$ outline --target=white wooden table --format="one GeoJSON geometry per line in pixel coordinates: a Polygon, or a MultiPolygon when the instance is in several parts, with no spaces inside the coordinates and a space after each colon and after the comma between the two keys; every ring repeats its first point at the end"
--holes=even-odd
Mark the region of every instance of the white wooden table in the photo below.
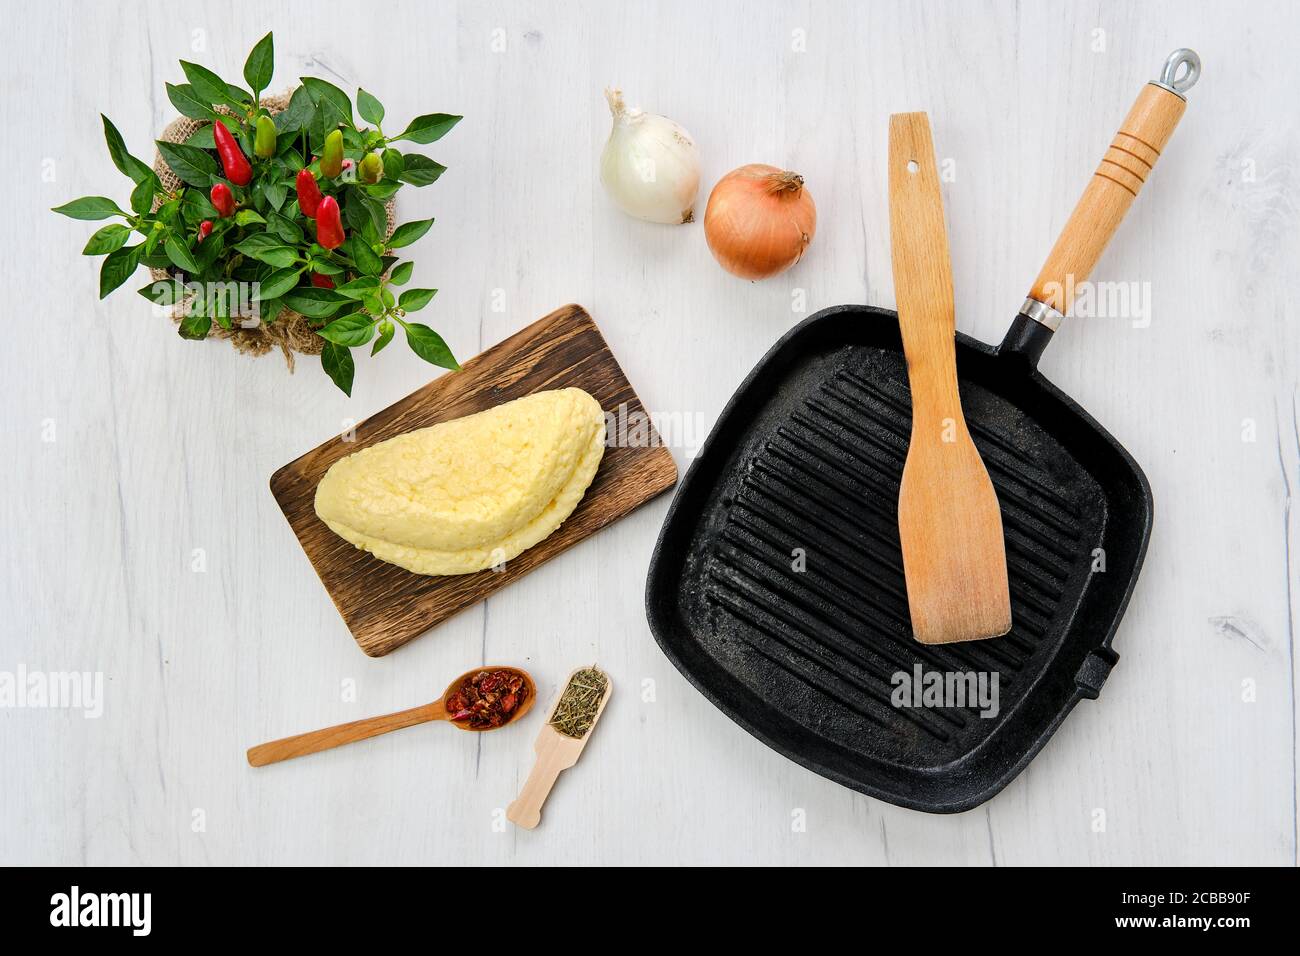
{"type": "MultiPolygon", "coordinates": [[[[391,4],[368,25],[350,3],[334,23],[313,3],[22,4],[5,0],[0,126],[8,131],[0,255],[5,301],[0,670],[103,672],[103,716],[64,709],[0,708],[0,863],[918,863],[1005,864],[1294,863],[1296,859],[1296,661],[1300,464],[1296,397],[1300,336],[1291,297],[1299,251],[1297,10],[1288,3],[470,3],[391,4]],[[378,92],[393,117],[443,109],[467,119],[429,153],[451,168],[435,187],[402,195],[401,218],[438,217],[414,249],[417,283],[442,289],[427,316],[465,358],[567,301],[589,307],[648,407],[707,425],[770,343],[808,313],[843,301],[893,305],[884,170],[888,113],[924,108],[955,177],[945,187],[961,330],[996,342],[1135,94],[1176,46],[1197,48],[1205,66],[1180,129],[1094,278],[1150,283],[1152,322],[1070,321],[1042,361],[1046,373],[1106,425],[1146,468],[1158,504],[1146,567],[1115,644],[1122,657],[1099,702],[1085,702],[1024,774],[988,805],[957,817],[925,816],[868,799],[795,766],[745,734],[695,692],[658,651],[643,616],[643,580],[666,496],[382,661],[355,648],[266,487],[274,468],[426,382],[431,369],[397,346],[359,367],[353,399],[345,399],[309,359],[291,376],[280,361],[182,341],[130,288],[98,302],[95,263],[77,256],[91,228],[46,211],[77,195],[127,195],[104,150],[97,112],[108,113],[140,156],[172,114],[162,83],[182,81],[178,58],[196,59],[235,79],[250,45],[269,28],[277,34],[276,90],[307,73],[378,92]],[[741,162],[767,161],[803,172],[820,207],[819,233],[805,261],[785,276],[752,286],[725,275],[708,255],[701,227],[650,227],[615,212],[597,183],[596,160],[608,130],[604,85],[692,130],[704,154],[705,188],[741,162]],[[596,659],[617,681],[612,704],[580,765],[561,779],[538,831],[518,832],[502,815],[530,767],[533,730],[473,736],[432,725],[258,772],[244,765],[244,748],[269,738],[424,702],[476,661],[523,662],[550,696],[570,667],[596,659]]],[[[686,466],[695,433],[673,448],[686,466]]]]}

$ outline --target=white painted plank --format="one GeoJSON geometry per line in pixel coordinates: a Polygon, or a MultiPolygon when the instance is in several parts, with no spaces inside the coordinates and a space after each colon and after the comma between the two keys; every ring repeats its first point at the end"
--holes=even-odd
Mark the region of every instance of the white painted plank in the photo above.
{"type": "Polygon", "coordinates": [[[107,681],[104,717],[0,707],[0,747],[10,768],[0,792],[0,861],[8,863],[992,863],[1295,863],[1297,514],[1297,330],[1289,286],[1298,257],[1296,8],[1286,3],[1059,3],[430,3],[395,6],[371,22],[208,3],[81,5],[52,1],[6,18],[0,123],[35,135],[8,138],[10,181],[0,226],[0,268],[10,307],[3,475],[0,669],[102,670],[107,681]],[[884,164],[888,113],[925,108],[955,176],[945,189],[961,330],[996,342],[1140,85],[1176,45],[1198,48],[1206,66],[1184,121],[1095,277],[1150,284],[1152,323],[1083,318],[1066,324],[1042,365],[1141,461],[1156,493],[1156,526],[1145,571],[1115,643],[1122,657],[1099,702],[1085,702],[1026,772],[987,807],[951,818],[915,814],[849,792],[779,757],[718,714],[667,662],[650,637],[641,602],[646,565],[667,501],[662,499],[383,661],[356,650],[266,489],[274,468],[427,381],[431,370],[397,348],[359,366],[353,400],[342,397],[309,359],[290,377],[279,362],[180,341],[128,288],[98,303],[94,264],[76,256],[90,229],[46,211],[79,194],[125,194],[104,152],[96,112],[107,112],[139,155],[172,113],[161,84],[179,81],[181,56],[235,76],[252,41],[275,29],[278,89],[306,73],[375,90],[395,117],[434,109],[465,113],[464,124],[429,152],[451,168],[436,186],[402,194],[401,218],[437,217],[435,228],[412,249],[418,283],[441,288],[428,316],[464,358],[569,300],[589,307],[648,407],[686,422],[711,422],[746,372],[779,335],[815,309],[848,301],[892,306],[884,164]],[[690,129],[703,149],[705,189],[739,163],[769,161],[802,171],[819,206],[819,233],[804,263],[769,283],[739,283],[712,263],[700,226],[648,227],[614,211],[595,178],[609,119],[600,90],[609,83],[690,129]],[[481,659],[524,663],[549,695],[572,666],[596,659],[613,674],[616,694],[582,763],[562,779],[537,832],[493,828],[532,762],[529,732],[469,736],[435,725],[255,773],[242,763],[247,745],[287,733],[419,703],[481,659]]]}

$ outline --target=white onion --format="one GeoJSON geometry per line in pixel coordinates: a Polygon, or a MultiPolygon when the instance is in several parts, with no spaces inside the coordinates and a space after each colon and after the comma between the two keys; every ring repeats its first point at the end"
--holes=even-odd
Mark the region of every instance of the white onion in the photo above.
{"type": "Polygon", "coordinates": [[[600,172],[602,182],[613,201],[628,215],[652,222],[675,224],[692,222],[700,180],[700,164],[694,141],[688,132],[672,120],[634,108],[625,108],[621,90],[607,89],[605,94],[613,116],[612,130],[601,155],[600,172]]]}

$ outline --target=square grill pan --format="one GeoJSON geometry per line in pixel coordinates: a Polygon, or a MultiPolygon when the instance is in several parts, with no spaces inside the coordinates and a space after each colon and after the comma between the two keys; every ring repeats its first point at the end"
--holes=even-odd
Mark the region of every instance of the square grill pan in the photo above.
{"type": "Polygon", "coordinates": [[[1043,746],[1080,698],[1096,698],[1117,657],[1110,644],[1145,555],[1152,514],[1151,490],[1136,463],[1094,420],[1035,370],[1043,342],[1021,316],[1000,350],[957,334],[959,389],[970,430],[995,486],[1003,512],[1014,628],[1000,639],[951,645],[920,645],[911,635],[897,524],[898,489],[912,420],[907,374],[895,312],[862,306],[842,306],[816,313],[779,341],[739,388],[691,466],[668,513],[652,559],[645,596],[650,626],[663,651],[688,680],[734,721],[783,755],[845,786],[908,808],[954,813],[978,806],[1004,788],[1043,746]],[[926,671],[997,673],[1000,712],[983,718],[978,708],[902,708],[891,705],[894,673],[926,671]]]}

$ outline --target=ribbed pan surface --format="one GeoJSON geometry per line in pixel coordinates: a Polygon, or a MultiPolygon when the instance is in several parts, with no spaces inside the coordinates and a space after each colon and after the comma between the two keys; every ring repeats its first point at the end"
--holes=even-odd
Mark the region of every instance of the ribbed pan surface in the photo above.
{"type": "MultiPolygon", "coordinates": [[[[738,398],[687,478],[656,552],[647,594],[652,628],[672,660],[726,712],[783,753],[849,786],[921,809],[955,810],[988,797],[1024,765],[1080,696],[1093,696],[1115,658],[1091,626],[1084,628],[1064,655],[1085,594],[1100,587],[1125,588],[1126,567],[1095,574],[1097,556],[1107,554],[1107,520],[1126,496],[1109,494],[1080,452],[1098,457],[1095,443],[1076,441],[1075,415],[1037,420],[1034,388],[998,389],[991,377],[1003,369],[991,351],[970,342],[959,357],[963,409],[998,494],[1004,520],[1014,628],[1000,639],[943,646],[923,646],[911,638],[897,527],[897,497],[910,428],[909,390],[895,322],[881,344],[810,335],[806,347],[769,357],[771,378],[738,398]],[[894,674],[921,671],[997,673],[999,714],[981,717],[979,706],[910,708],[893,706],[894,674]],[[1090,692],[1075,677],[1093,650],[1102,674],[1090,692]]],[[[1111,440],[1087,419],[1089,433],[1111,440]]]]}

